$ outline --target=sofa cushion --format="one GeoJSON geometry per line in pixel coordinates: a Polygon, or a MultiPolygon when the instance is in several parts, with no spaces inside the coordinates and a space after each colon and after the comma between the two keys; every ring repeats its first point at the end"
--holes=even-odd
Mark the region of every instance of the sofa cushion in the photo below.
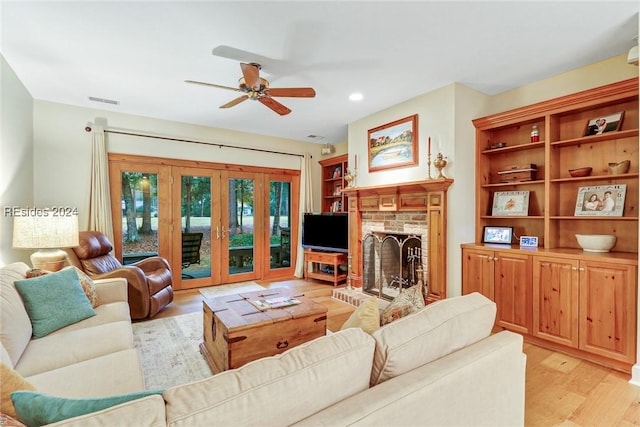
{"type": "Polygon", "coordinates": [[[119,351],[133,348],[133,335],[131,324],[126,321],[120,321],[87,328],[77,329],[68,331],[64,328],[54,334],[32,341],[14,368],[24,376],[30,376],[87,360],[119,351]]]}
{"type": "MultiPolygon", "coordinates": [[[[0,380],[1,385],[0,390],[0,412],[1,412],[15,418],[17,417],[15,409],[10,397],[12,392],[22,390],[35,390],[34,386],[26,380],[17,372],[3,363],[0,363],[0,380]]],[[[4,425],[1,422],[0,425],[4,425]]]]}
{"type": "Polygon", "coordinates": [[[23,302],[14,284],[16,280],[24,279],[25,275],[29,268],[25,263],[18,262],[5,266],[0,269],[0,308],[0,340],[3,346],[10,358],[12,367],[17,363],[32,336],[32,326],[23,302]]]}
{"type": "Polygon", "coordinates": [[[425,306],[424,297],[422,290],[422,285],[414,285],[398,294],[384,310],[381,314],[380,318],[380,322],[382,326],[392,322],[400,318],[404,317],[421,309],[425,306]]]}
{"type": "Polygon", "coordinates": [[[345,398],[367,389],[373,354],[374,343],[372,338],[361,330],[352,328],[319,338],[291,349],[279,355],[256,360],[236,369],[222,372],[207,379],[165,390],[164,397],[166,402],[167,424],[171,426],[198,426],[211,425],[213,419],[216,425],[288,425],[298,421],[345,398]]]}
{"type": "Polygon", "coordinates": [[[19,419],[30,427],[35,426],[41,426],[98,411],[155,394],[162,394],[161,390],[144,391],[94,398],[66,398],[33,391],[16,391],[10,395],[19,419]]]}
{"type": "Polygon", "coordinates": [[[88,427],[123,426],[123,420],[126,420],[126,426],[145,427],[166,427],[165,414],[165,403],[161,395],[151,395],[108,408],[103,410],[61,421],[50,425],[49,427],[88,427]]]}
{"type": "Polygon", "coordinates": [[[433,303],[415,313],[384,326],[372,334],[376,342],[376,347],[370,385],[373,386],[483,339],[489,335],[494,323],[496,311],[496,304],[477,292],[469,295],[450,298],[433,303]]]}
{"type": "Polygon", "coordinates": [[[365,332],[369,334],[380,328],[380,310],[378,304],[378,299],[375,297],[370,297],[359,305],[357,309],[354,311],[340,329],[343,330],[350,328],[360,328],[365,332]]]}
{"type": "Polygon", "coordinates": [[[64,269],[57,272],[34,278],[14,281],[15,285],[23,300],[32,325],[34,338],[39,338],[63,327],[95,315],[95,312],[83,291],[75,269],[64,269]]]}
{"type": "Polygon", "coordinates": [[[145,389],[143,371],[137,351],[133,348],[112,353],[34,375],[25,377],[39,391],[59,396],[70,397],[94,397],[133,392],[145,389]]]}

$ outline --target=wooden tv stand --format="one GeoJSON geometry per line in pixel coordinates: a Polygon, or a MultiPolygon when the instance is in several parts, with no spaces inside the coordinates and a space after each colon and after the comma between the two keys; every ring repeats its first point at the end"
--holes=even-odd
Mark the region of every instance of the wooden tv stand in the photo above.
{"type": "Polygon", "coordinates": [[[332,282],[335,287],[341,282],[346,280],[347,276],[347,272],[341,273],[339,270],[339,264],[347,264],[347,254],[334,252],[324,252],[308,250],[304,250],[304,279],[312,278],[330,282],[332,282]],[[332,266],[334,273],[330,273],[322,271],[323,265],[328,266],[332,266]]]}

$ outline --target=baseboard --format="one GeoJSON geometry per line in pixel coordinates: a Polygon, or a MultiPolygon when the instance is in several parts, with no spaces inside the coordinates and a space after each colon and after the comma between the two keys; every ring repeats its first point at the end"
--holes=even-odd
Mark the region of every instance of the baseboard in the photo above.
{"type": "Polygon", "coordinates": [[[629,383],[634,385],[640,387],[640,364],[636,363],[632,367],[631,375],[632,374],[630,381],[629,379],[629,383]]]}

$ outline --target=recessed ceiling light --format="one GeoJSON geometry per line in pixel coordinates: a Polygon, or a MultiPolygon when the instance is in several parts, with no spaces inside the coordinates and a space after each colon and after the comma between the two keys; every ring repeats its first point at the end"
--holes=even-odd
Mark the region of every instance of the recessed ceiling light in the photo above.
{"type": "Polygon", "coordinates": [[[363,99],[363,94],[361,93],[357,93],[357,92],[349,95],[349,100],[354,101],[359,101],[363,99]]]}

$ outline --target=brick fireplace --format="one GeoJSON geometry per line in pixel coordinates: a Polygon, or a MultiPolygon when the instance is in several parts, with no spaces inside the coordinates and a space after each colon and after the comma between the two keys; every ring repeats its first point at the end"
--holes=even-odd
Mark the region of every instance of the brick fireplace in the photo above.
{"type": "Polygon", "coordinates": [[[416,212],[397,213],[389,212],[379,213],[365,212],[362,216],[362,292],[388,300],[395,298],[401,291],[420,282],[424,284],[423,275],[427,270],[427,247],[422,243],[428,241],[428,222],[426,213],[416,212]]]}
{"type": "Polygon", "coordinates": [[[404,183],[366,187],[347,187],[344,191],[348,197],[349,227],[349,262],[348,281],[355,289],[347,292],[350,300],[361,301],[354,295],[375,295],[387,301],[417,281],[417,274],[420,269],[429,290],[428,302],[446,298],[446,191],[453,182],[451,178],[404,183]],[[380,257],[383,251],[387,254],[387,261],[380,257]]]}

